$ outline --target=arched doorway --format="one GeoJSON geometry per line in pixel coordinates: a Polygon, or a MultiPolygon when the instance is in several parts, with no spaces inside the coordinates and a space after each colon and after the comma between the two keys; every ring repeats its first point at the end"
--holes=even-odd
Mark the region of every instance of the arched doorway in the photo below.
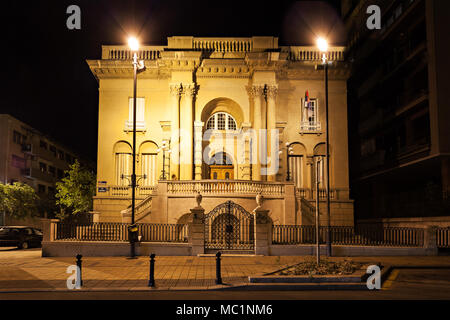
{"type": "Polygon", "coordinates": [[[234,168],[233,163],[230,157],[224,152],[218,152],[210,159],[209,166],[209,178],[215,180],[227,180],[234,179],[234,168]]]}
{"type": "Polygon", "coordinates": [[[204,122],[202,148],[203,159],[202,170],[202,178],[207,179],[218,180],[237,179],[240,172],[238,170],[240,158],[238,156],[241,147],[238,134],[244,120],[244,113],[240,106],[234,101],[228,98],[221,97],[212,100],[207,103],[202,110],[201,115],[201,121],[204,122]]]}

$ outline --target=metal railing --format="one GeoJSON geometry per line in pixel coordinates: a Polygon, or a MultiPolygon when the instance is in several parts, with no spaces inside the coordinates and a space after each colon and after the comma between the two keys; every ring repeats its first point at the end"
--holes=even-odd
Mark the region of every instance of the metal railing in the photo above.
{"type": "Polygon", "coordinates": [[[188,226],[183,224],[138,224],[139,230],[139,235],[142,236],[141,241],[146,242],[188,242],[188,226]]]}
{"type": "MultiPolygon", "coordinates": [[[[53,240],[58,241],[129,241],[128,231],[129,223],[120,223],[100,222],[82,225],[78,224],[62,222],[57,222],[54,229],[53,240]]],[[[141,242],[187,242],[188,229],[187,225],[179,224],[137,224],[139,230],[138,233],[141,242]]]]}
{"type": "Polygon", "coordinates": [[[437,248],[450,248],[450,227],[448,228],[437,228],[436,233],[437,248]]]}
{"type": "MultiPolygon", "coordinates": [[[[331,226],[331,243],[337,245],[359,245],[382,246],[409,246],[422,247],[424,244],[424,230],[419,228],[398,228],[394,227],[362,226],[352,227],[342,226],[331,226]]],[[[272,240],[273,244],[311,244],[315,243],[315,226],[281,225],[273,225],[272,240]]],[[[326,227],[320,227],[320,242],[325,244],[326,234],[326,227]]]]}

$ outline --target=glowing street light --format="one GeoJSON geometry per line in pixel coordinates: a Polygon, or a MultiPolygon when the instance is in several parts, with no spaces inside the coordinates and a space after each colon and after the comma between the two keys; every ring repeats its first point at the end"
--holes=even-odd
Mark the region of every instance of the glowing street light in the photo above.
{"type": "MultiPolygon", "coordinates": [[[[132,157],[132,165],[131,186],[132,190],[131,219],[131,223],[130,230],[135,233],[137,233],[137,227],[135,224],[135,200],[136,196],[135,193],[137,184],[136,173],[136,104],[137,82],[137,76],[139,65],[137,54],[139,47],[139,43],[137,39],[131,36],[128,40],[128,44],[130,48],[133,52],[133,62],[132,60],[133,68],[133,134],[132,157]]],[[[135,236],[130,235],[130,258],[135,258],[135,243],[136,241],[135,236]]]]}
{"type": "Polygon", "coordinates": [[[139,41],[134,37],[130,37],[128,40],[128,44],[131,50],[134,51],[138,51],[139,49],[139,41]]]}
{"type": "MultiPolygon", "coordinates": [[[[318,48],[322,54],[322,61],[324,65],[324,71],[325,93],[325,107],[326,129],[326,185],[327,214],[327,226],[326,239],[327,255],[331,257],[331,242],[330,219],[330,194],[329,187],[330,189],[329,174],[329,132],[328,109],[328,58],[327,60],[328,43],[326,39],[319,37],[316,42],[318,48]]],[[[318,224],[318,217],[317,219],[317,226],[318,224]]],[[[319,195],[316,196],[319,197],[319,195]]]]}
{"type": "Polygon", "coordinates": [[[316,42],[317,44],[318,49],[322,52],[323,52],[323,53],[328,51],[328,44],[327,40],[326,40],[323,38],[319,37],[316,42]]]}

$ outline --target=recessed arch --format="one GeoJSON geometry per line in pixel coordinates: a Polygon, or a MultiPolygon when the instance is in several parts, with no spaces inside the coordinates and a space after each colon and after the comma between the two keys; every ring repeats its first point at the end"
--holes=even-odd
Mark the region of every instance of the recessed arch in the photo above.
{"type": "Polygon", "coordinates": [[[214,114],[220,112],[228,113],[233,117],[239,129],[244,121],[244,114],[242,109],[238,103],[233,100],[229,98],[224,97],[220,97],[212,100],[207,103],[203,108],[201,114],[201,120],[206,124],[207,120],[214,114]]]}
{"type": "Polygon", "coordinates": [[[314,148],[313,154],[315,155],[313,156],[325,156],[326,154],[326,144],[322,142],[323,143],[318,143],[314,148]]]}
{"type": "Polygon", "coordinates": [[[294,142],[290,144],[289,143],[288,149],[289,147],[289,155],[306,155],[306,147],[300,142],[294,142]]]}
{"type": "Polygon", "coordinates": [[[130,143],[126,141],[122,140],[118,141],[113,145],[113,153],[125,153],[132,152],[132,147],[130,143]]]}
{"type": "Polygon", "coordinates": [[[139,147],[139,153],[144,154],[142,153],[153,154],[157,154],[158,145],[153,141],[149,140],[142,142],[139,147]]]}

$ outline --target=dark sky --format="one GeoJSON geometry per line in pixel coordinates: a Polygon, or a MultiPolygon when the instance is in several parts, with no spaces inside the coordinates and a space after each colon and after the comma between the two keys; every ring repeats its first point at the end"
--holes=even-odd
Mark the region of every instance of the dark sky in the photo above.
{"type": "Polygon", "coordinates": [[[101,44],[125,44],[128,34],[137,34],[143,44],[166,44],[166,37],[176,35],[211,36],[278,36],[281,44],[300,44],[313,45],[317,33],[329,37],[331,43],[342,44],[346,41],[339,15],[339,1],[183,1],[94,0],[76,1],[55,0],[51,1],[13,1],[4,8],[2,21],[4,33],[2,52],[6,82],[6,92],[1,95],[0,113],[9,113],[39,130],[50,135],[70,147],[95,161],[97,151],[98,85],[84,60],[101,58],[101,44]],[[81,8],[81,30],[68,30],[66,26],[66,8],[74,3],[81,8]]]}

